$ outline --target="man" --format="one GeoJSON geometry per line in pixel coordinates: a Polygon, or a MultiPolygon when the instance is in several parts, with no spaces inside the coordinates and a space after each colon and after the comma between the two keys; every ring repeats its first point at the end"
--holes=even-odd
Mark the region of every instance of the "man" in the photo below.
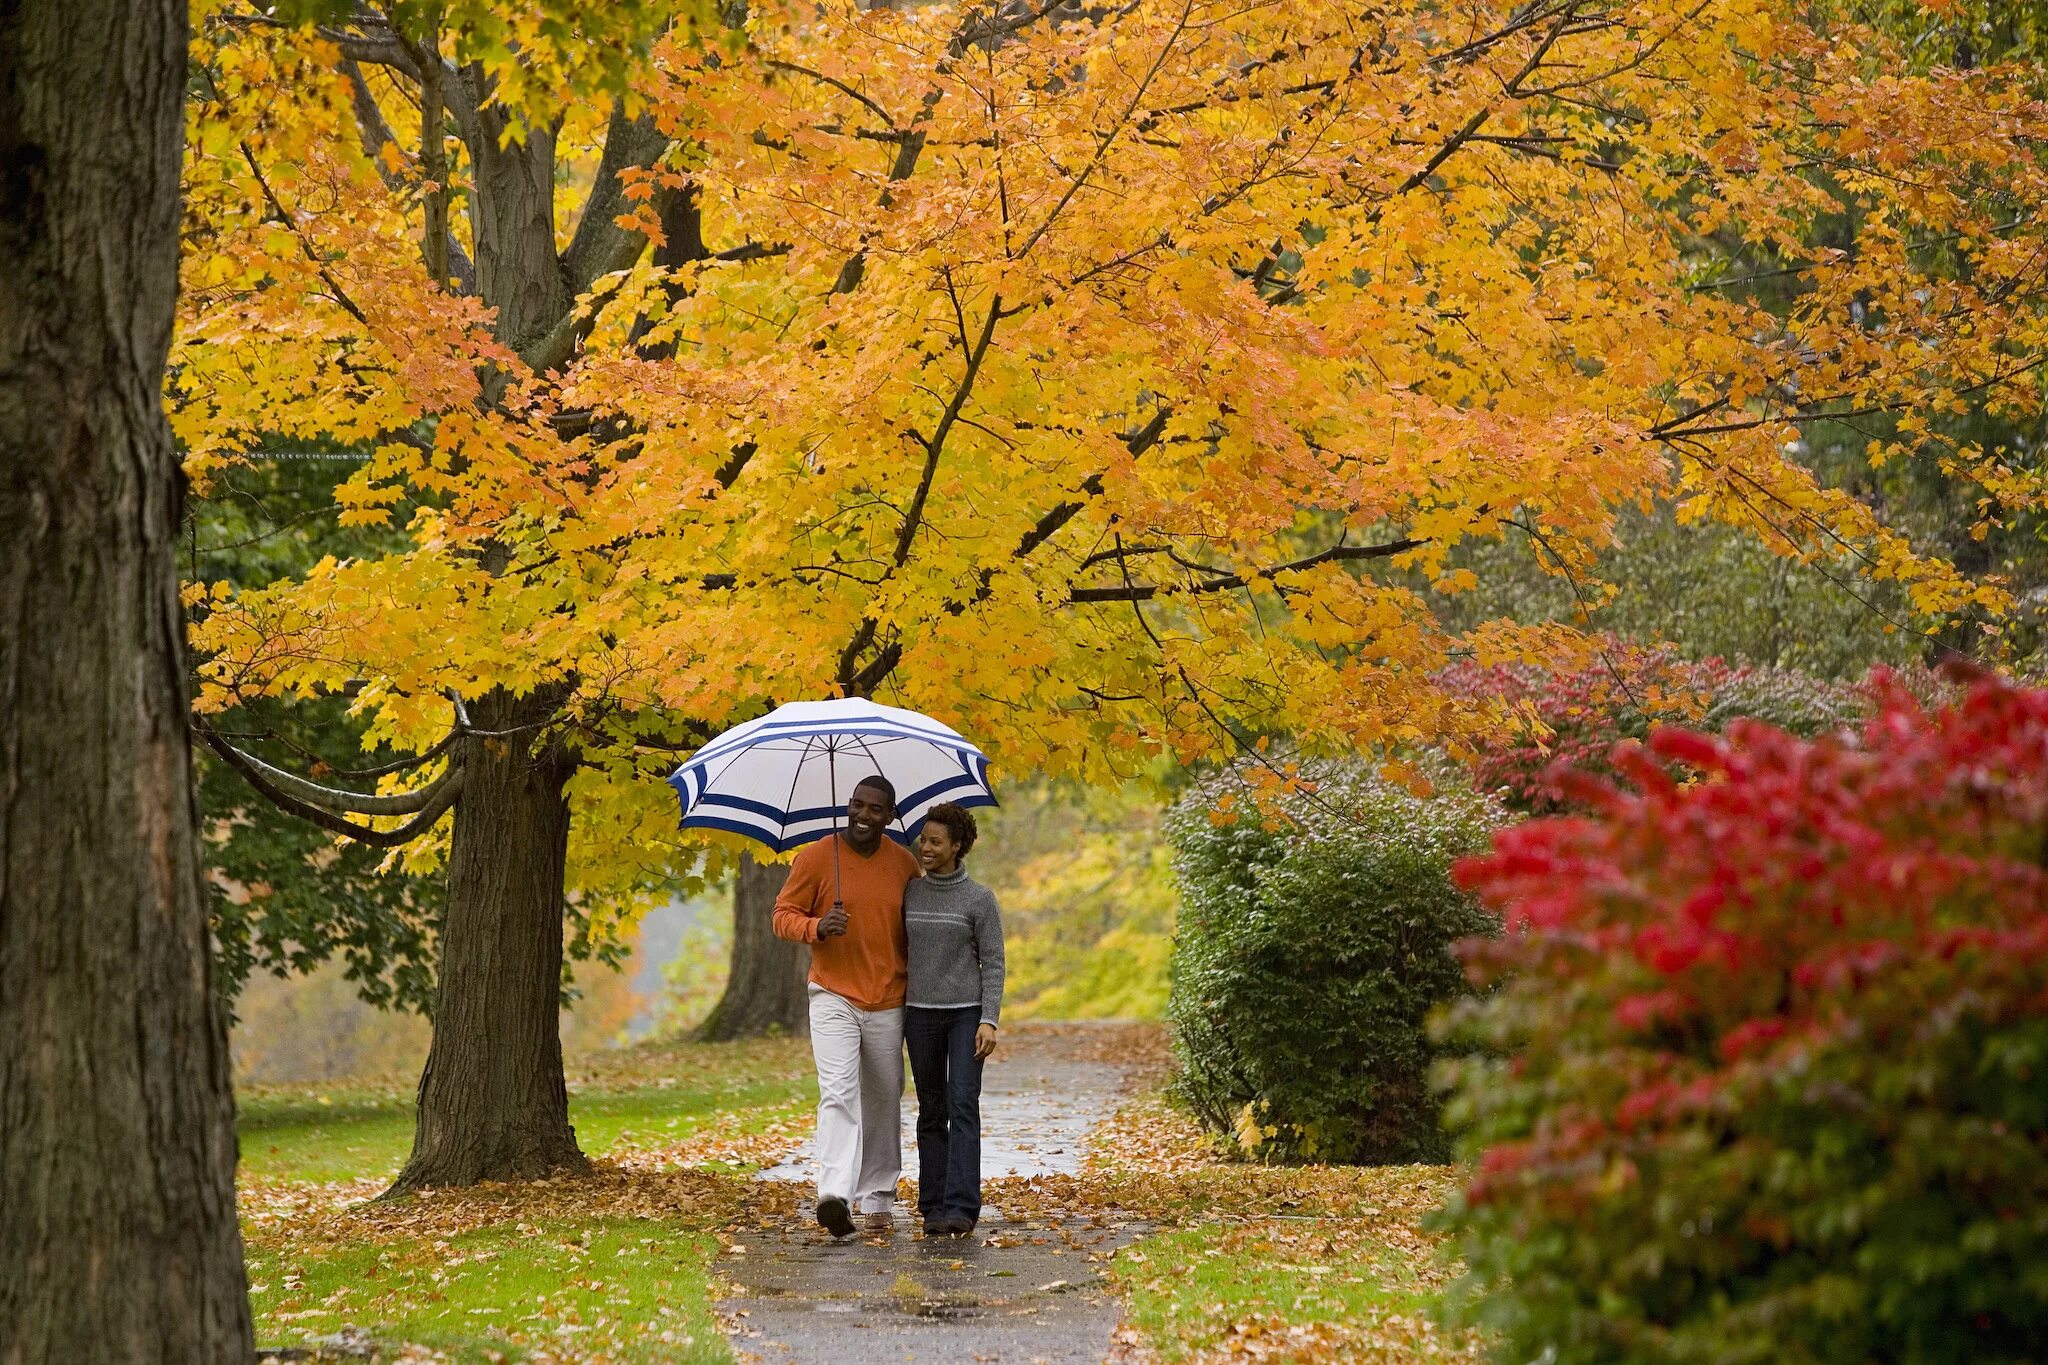
{"type": "Polygon", "coordinates": [[[871,1233],[889,1232],[901,1164],[900,1105],[903,1086],[903,1014],[907,981],[907,949],[903,913],[903,890],[920,872],[910,851],[884,837],[896,814],[894,787],[883,777],[863,778],[849,798],[844,832],[808,846],[797,855],[773,913],[773,930],[780,938],[812,945],[808,1015],[819,1086],[816,1150],[819,1162],[817,1221],[837,1238],[856,1231],[850,1206],[858,1203],[871,1233]]]}

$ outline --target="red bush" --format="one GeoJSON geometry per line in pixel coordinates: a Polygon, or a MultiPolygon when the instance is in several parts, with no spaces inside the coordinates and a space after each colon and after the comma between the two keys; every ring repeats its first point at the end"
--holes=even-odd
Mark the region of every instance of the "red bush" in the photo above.
{"type": "Polygon", "coordinates": [[[1499,833],[1493,853],[1461,863],[1457,878],[1507,917],[1508,936],[1466,945],[1468,973],[1493,991],[1452,1026],[1492,1054],[1457,1064],[1451,1110],[1480,1166],[1455,1214],[1479,1312],[1526,1355],[1554,1347],[1558,1360],[2011,1360],[2031,1358],[2048,1334],[2048,691],[1980,681],[1956,707],[1933,714],[1879,678],[1877,711],[1861,737],[1806,741],[1753,721],[1735,721],[1725,739],[1665,728],[1615,759],[1632,788],[1589,782],[1590,816],[1541,819],[1499,833]]]}

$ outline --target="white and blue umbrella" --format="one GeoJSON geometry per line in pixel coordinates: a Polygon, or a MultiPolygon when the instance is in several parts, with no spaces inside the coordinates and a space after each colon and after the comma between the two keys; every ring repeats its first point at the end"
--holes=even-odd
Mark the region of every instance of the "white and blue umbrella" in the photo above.
{"type": "Polygon", "coordinates": [[[962,806],[994,806],[985,755],[956,731],[919,713],[851,698],[831,701],[789,703],[729,731],[704,746],[667,779],[682,799],[682,826],[740,833],[780,853],[835,833],[844,814],[844,798],[865,776],[887,777],[897,793],[897,815],[888,835],[907,845],[933,805],[949,801],[962,806]]]}

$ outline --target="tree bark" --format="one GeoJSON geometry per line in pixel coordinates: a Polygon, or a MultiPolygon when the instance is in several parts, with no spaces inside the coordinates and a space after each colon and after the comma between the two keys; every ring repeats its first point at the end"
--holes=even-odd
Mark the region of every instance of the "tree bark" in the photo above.
{"type": "Polygon", "coordinates": [[[229,1362],[253,1357],[233,1180],[236,1153],[226,1034],[211,988],[189,747],[175,553],[183,484],[160,396],[175,307],[187,8],[184,0],[32,0],[0,6],[0,642],[0,1362],[229,1362]]]}
{"type": "Polygon", "coordinates": [[[472,724],[482,731],[515,731],[506,737],[465,737],[465,788],[454,817],[432,1043],[419,1086],[415,1144],[391,1193],[588,1170],[568,1117],[559,1030],[559,994],[564,955],[564,893],[569,814],[564,788],[577,760],[560,742],[537,740],[537,729],[561,700],[559,689],[543,689],[517,699],[498,688],[470,706],[472,724]]]}
{"type": "Polygon", "coordinates": [[[505,112],[490,107],[479,116],[480,135],[471,146],[475,181],[470,200],[478,285],[485,303],[498,310],[493,333],[514,350],[521,350],[549,331],[573,305],[566,272],[556,251],[554,228],[555,133],[551,127],[529,127],[524,138],[500,143],[509,126],[505,112]]]}
{"type": "Polygon", "coordinates": [[[734,883],[731,969],[722,999],[695,1032],[699,1041],[716,1042],[777,1033],[804,1035],[808,1028],[807,981],[810,951],[803,945],[776,938],[772,931],[773,904],[789,874],[787,864],[759,864],[744,855],[734,883]]]}

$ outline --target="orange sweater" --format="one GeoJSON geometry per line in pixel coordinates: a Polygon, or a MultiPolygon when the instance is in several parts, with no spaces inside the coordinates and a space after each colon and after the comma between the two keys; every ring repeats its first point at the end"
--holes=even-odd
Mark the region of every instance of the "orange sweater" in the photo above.
{"type": "Polygon", "coordinates": [[[839,889],[850,921],[845,935],[819,940],[816,921],[831,909],[834,898],[833,838],[812,843],[798,853],[773,911],[773,931],[780,938],[812,945],[811,982],[868,1011],[903,1007],[907,981],[907,942],[903,916],[903,889],[920,874],[917,862],[908,850],[885,837],[873,855],[864,858],[841,840],[839,862],[839,889]]]}

